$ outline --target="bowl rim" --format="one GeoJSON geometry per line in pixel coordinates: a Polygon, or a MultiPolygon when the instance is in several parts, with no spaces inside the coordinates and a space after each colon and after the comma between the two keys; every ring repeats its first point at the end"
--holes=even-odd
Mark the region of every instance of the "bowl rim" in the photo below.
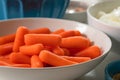
{"type": "MultiPolygon", "coordinates": [[[[63,66],[56,67],[52,67],[40,68],[22,68],[14,67],[4,66],[0,66],[0,68],[4,68],[17,69],[29,69],[27,70],[31,69],[33,70],[36,69],[44,70],[51,69],[57,69],[66,68],[70,67],[77,66],[84,64],[90,63],[92,61],[99,59],[99,58],[104,56],[105,55],[107,55],[110,51],[112,47],[112,42],[110,38],[111,37],[106,36],[108,35],[103,32],[94,28],[90,27],[87,27],[98,32],[105,36],[109,42],[109,48],[107,48],[107,50],[103,53],[104,55],[101,55],[89,61],[84,62],[76,64],[63,66]]],[[[41,19],[52,20],[57,20],[67,22],[71,22],[84,25],[86,26],[90,26],[89,25],[76,21],[63,19],[53,18],[36,18],[32,17],[34,18],[30,17],[32,18],[17,18],[5,20],[0,21],[0,23],[3,22],[15,21],[18,20],[18,21],[21,20],[36,20],[39,19],[37,20],[41,19]]]]}
{"type": "MultiPolygon", "coordinates": [[[[91,12],[90,12],[92,8],[96,7],[94,6],[99,6],[101,4],[106,3],[104,4],[108,4],[115,1],[113,0],[109,0],[111,1],[105,1],[97,3],[88,7],[86,11],[87,12],[87,16],[93,19],[93,21],[94,19],[96,23],[97,22],[103,25],[111,28],[115,28],[120,29],[120,26],[115,26],[108,24],[103,21],[100,20],[91,14],[91,12]]],[[[117,1],[118,0],[116,0],[116,1],[117,1]]],[[[98,11],[97,10],[97,12],[98,12],[98,11]]]]}

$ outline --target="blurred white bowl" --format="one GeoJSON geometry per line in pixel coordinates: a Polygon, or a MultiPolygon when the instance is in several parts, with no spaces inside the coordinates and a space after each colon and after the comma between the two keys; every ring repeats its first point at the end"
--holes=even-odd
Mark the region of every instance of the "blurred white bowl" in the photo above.
{"type": "Polygon", "coordinates": [[[23,68],[18,68],[4,67],[0,67],[0,79],[3,80],[74,80],[76,78],[81,76],[95,68],[95,67],[99,65],[100,61],[101,63],[107,55],[110,50],[111,46],[112,46],[110,38],[105,34],[102,32],[92,28],[87,25],[78,22],[72,21],[56,19],[42,18],[29,18],[27,19],[15,19],[11,20],[3,21],[0,22],[0,35],[4,35],[6,34],[15,32],[18,27],[18,26],[22,25],[27,27],[31,29],[33,29],[41,27],[46,27],[50,28],[51,31],[54,30],[61,28],[64,28],[66,30],[78,30],[80,31],[87,36],[90,40],[94,42],[94,44],[98,45],[103,51],[102,55],[98,57],[87,62],[86,62],[79,64],[67,66],[59,67],[49,67],[45,68],[35,69],[27,68],[29,69],[23,68]]]}
{"type": "Polygon", "coordinates": [[[102,31],[106,33],[113,38],[118,41],[120,41],[120,35],[119,37],[120,31],[120,26],[110,25],[109,23],[105,22],[99,20],[97,16],[98,16],[99,12],[102,11],[106,13],[110,13],[112,10],[118,8],[116,7],[120,7],[120,0],[110,0],[112,1],[107,1],[95,4],[96,5],[91,6],[87,9],[88,23],[89,25],[95,28],[97,28],[97,29],[102,31]]]}
{"type": "Polygon", "coordinates": [[[87,22],[87,18],[86,11],[88,7],[88,6],[85,2],[78,0],[71,0],[65,14],[63,18],[65,19],[72,20],[80,22],[85,23],[87,22]]]}

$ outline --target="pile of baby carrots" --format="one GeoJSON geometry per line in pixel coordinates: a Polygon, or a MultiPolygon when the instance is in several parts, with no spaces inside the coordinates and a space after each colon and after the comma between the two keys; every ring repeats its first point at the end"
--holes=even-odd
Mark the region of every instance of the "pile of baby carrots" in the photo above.
{"type": "Polygon", "coordinates": [[[53,67],[64,66],[68,65],[77,64],[88,61],[97,57],[101,55],[102,52],[100,47],[96,45],[93,44],[92,41],[82,34],[80,31],[76,30],[71,30],[59,29],[52,31],[49,28],[45,27],[40,28],[31,30],[24,26],[19,26],[16,31],[15,34],[11,34],[5,35],[0,37],[0,66],[18,67],[27,68],[36,68],[53,67]]]}

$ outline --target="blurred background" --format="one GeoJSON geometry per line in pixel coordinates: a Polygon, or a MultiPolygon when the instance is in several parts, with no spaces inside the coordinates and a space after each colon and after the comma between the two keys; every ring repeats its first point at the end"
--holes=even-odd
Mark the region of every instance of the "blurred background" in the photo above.
{"type": "Polygon", "coordinates": [[[107,0],[0,0],[0,12],[1,10],[0,16],[0,20],[2,20],[16,18],[33,17],[40,17],[57,18],[62,18],[72,20],[83,22],[87,21],[86,20],[86,10],[88,7],[89,6],[99,2],[105,1],[107,0]]]}
{"type": "Polygon", "coordinates": [[[86,11],[88,7],[97,3],[105,1],[111,1],[109,0],[70,0],[69,6],[68,7],[66,11],[66,13],[63,18],[65,19],[72,20],[84,23],[87,23],[87,16],[86,11]]]}
{"type": "Polygon", "coordinates": [[[17,18],[32,17],[42,17],[55,18],[59,18],[63,17],[63,16],[65,13],[67,6],[68,8],[69,2],[71,0],[0,0],[0,9],[1,13],[0,14],[0,18],[1,20],[8,19],[17,18]]]}

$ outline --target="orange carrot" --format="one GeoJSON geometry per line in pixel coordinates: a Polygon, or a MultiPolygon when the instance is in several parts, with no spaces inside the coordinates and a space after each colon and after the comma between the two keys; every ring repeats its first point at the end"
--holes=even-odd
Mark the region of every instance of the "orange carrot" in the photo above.
{"type": "Polygon", "coordinates": [[[44,67],[43,63],[42,62],[39,57],[40,56],[34,55],[31,57],[31,68],[37,68],[44,67]]]}
{"type": "Polygon", "coordinates": [[[0,37],[0,45],[3,44],[11,42],[13,42],[15,38],[15,34],[8,34],[10,35],[5,35],[0,37]]]}
{"type": "Polygon", "coordinates": [[[30,64],[30,57],[19,52],[12,52],[10,56],[10,61],[17,64],[30,64]]]}
{"type": "Polygon", "coordinates": [[[30,64],[15,64],[11,62],[8,58],[4,57],[0,57],[0,66],[6,66],[13,67],[17,67],[30,68],[31,67],[30,64]]]}
{"type": "Polygon", "coordinates": [[[24,35],[29,33],[29,31],[26,27],[22,26],[21,26],[17,29],[15,39],[13,47],[13,51],[16,52],[18,52],[19,51],[19,47],[23,45],[24,45],[24,35]]]}
{"type": "Polygon", "coordinates": [[[30,33],[43,34],[49,34],[51,32],[49,28],[45,27],[41,28],[35,29],[34,30],[30,30],[30,33]]]}
{"type": "Polygon", "coordinates": [[[40,51],[44,49],[44,46],[41,44],[35,44],[33,45],[25,45],[20,47],[19,50],[20,52],[24,54],[32,56],[30,55],[36,55],[40,53],[40,51]]]}
{"type": "Polygon", "coordinates": [[[76,53],[81,51],[82,50],[84,49],[76,48],[69,48],[68,51],[69,49],[70,56],[74,56],[75,53],[76,55],[76,53]]]}
{"type": "Polygon", "coordinates": [[[11,53],[13,48],[13,42],[9,42],[11,43],[8,43],[0,45],[0,55],[5,55],[11,53]]]}
{"type": "Polygon", "coordinates": [[[54,34],[58,34],[65,31],[64,29],[58,29],[53,32],[51,33],[54,34]]]}
{"type": "Polygon", "coordinates": [[[56,46],[60,44],[61,40],[61,36],[56,34],[26,34],[25,37],[25,43],[26,45],[30,45],[38,43],[42,43],[44,45],[56,46]]]}
{"type": "Polygon", "coordinates": [[[81,36],[82,35],[80,31],[76,30],[74,30],[75,36],[81,36]]]}
{"type": "Polygon", "coordinates": [[[44,50],[47,50],[52,51],[54,47],[50,46],[44,46],[44,50]]]}
{"type": "MultiPolygon", "coordinates": [[[[6,55],[2,55],[1,57],[0,55],[0,60],[3,60],[8,61],[9,59],[10,58],[6,57],[6,55]]],[[[8,56],[9,55],[7,55],[7,56],[8,56]]]]}
{"type": "Polygon", "coordinates": [[[40,53],[39,58],[40,56],[41,61],[42,61],[48,64],[55,66],[63,66],[68,65],[77,64],[77,62],[75,62],[62,58],[62,57],[55,54],[51,52],[46,50],[42,50],[40,53]]]}
{"type": "Polygon", "coordinates": [[[0,60],[0,66],[9,66],[10,64],[8,62],[0,60]]]}
{"type": "Polygon", "coordinates": [[[70,56],[70,51],[66,48],[62,48],[64,52],[65,57],[66,56],[70,56]]]}
{"type": "Polygon", "coordinates": [[[61,37],[63,38],[73,36],[75,36],[75,32],[72,30],[68,30],[70,31],[65,31],[60,33],[59,35],[63,36],[61,37]]]}
{"type": "Polygon", "coordinates": [[[0,56],[0,66],[8,66],[12,64],[12,62],[9,62],[11,61],[7,58],[3,56],[0,56]]]}
{"type": "Polygon", "coordinates": [[[29,64],[13,64],[8,66],[13,67],[26,68],[31,68],[31,65],[29,64]]]}
{"type": "Polygon", "coordinates": [[[79,57],[67,56],[62,56],[63,58],[76,62],[80,63],[83,62],[91,60],[91,58],[89,57],[79,57]]]}
{"type": "Polygon", "coordinates": [[[98,46],[94,45],[92,46],[91,46],[75,54],[75,56],[85,57],[89,57],[93,59],[94,58],[95,58],[101,55],[101,50],[98,46]]]}
{"type": "MultiPolygon", "coordinates": [[[[15,38],[15,34],[7,34],[9,35],[0,36],[0,45],[3,44],[11,42],[13,42],[15,38]]],[[[38,28],[40,29],[36,29],[30,30],[30,33],[34,33],[39,34],[41,33],[46,34],[50,33],[50,30],[47,28],[38,28]]]]}
{"type": "Polygon", "coordinates": [[[53,49],[53,53],[57,54],[58,55],[63,56],[64,54],[64,50],[58,46],[53,49]]]}
{"type": "Polygon", "coordinates": [[[9,59],[10,53],[9,54],[3,55],[0,56],[0,60],[1,58],[5,59],[9,59]]]}
{"type": "Polygon", "coordinates": [[[71,37],[63,38],[62,39],[60,46],[66,48],[76,48],[83,49],[87,48],[90,44],[90,43],[89,39],[81,36],[75,36],[71,37]]]}

